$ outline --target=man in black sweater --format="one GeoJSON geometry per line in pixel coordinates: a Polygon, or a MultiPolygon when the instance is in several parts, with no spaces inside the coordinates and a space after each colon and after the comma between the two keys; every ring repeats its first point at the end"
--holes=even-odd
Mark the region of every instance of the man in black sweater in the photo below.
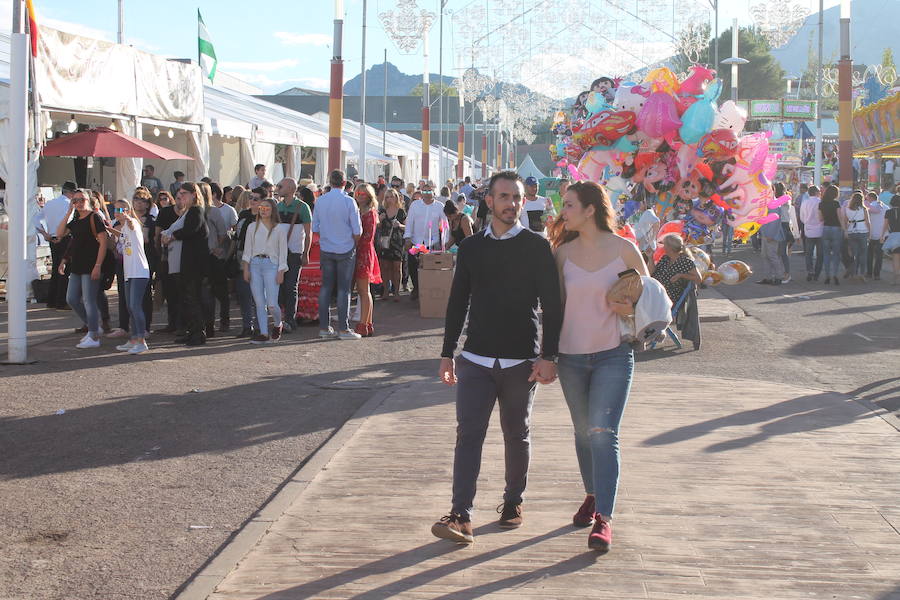
{"type": "Polygon", "coordinates": [[[543,237],[522,227],[519,221],[522,208],[523,186],[515,172],[505,171],[491,177],[486,200],[494,218],[484,231],[465,239],[460,245],[447,311],[439,379],[449,386],[458,383],[456,404],[457,430],[453,476],[453,495],[451,512],[432,526],[432,533],[438,537],[464,543],[474,542],[471,518],[484,441],[494,403],[498,401],[505,446],[506,483],[500,527],[515,528],[522,524],[522,495],[525,489],[530,458],[530,433],[531,411],[537,383],[550,383],[556,379],[556,360],[562,317],[558,274],[549,244],[543,237]],[[468,313],[467,341],[458,360],[453,356],[468,313]],[[543,347],[538,338],[538,305],[543,310],[543,347]]]}

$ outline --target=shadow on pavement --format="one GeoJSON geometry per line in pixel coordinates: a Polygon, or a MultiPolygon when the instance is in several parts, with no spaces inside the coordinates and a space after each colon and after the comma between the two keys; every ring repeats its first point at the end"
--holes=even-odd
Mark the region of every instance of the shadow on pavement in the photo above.
{"type": "Polygon", "coordinates": [[[896,307],[896,303],[887,303],[889,304],[854,306],[850,306],[842,308],[812,313],[806,316],[812,317],[817,316],[840,315],[855,315],[861,313],[868,313],[896,307]]]}
{"type": "Polygon", "coordinates": [[[678,428],[647,439],[642,444],[646,446],[667,445],[702,437],[730,427],[742,427],[759,424],[758,433],[711,444],[705,448],[705,452],[720,452],[744,448],[778,436],[819,430],[840,426],[863,419],[876,417],[867,407],[853,400],[835,401],[836,394],[821,393],[798,397],[761,408],[744,411],[678,428]]]}
{"type": "Polygon", "coordinates": [[[883,351],[900,349],[900,337],[897,333],[900,329],[900,318],[896,317],[855,324],[847,327],[835,334],[806,340],[793,345],[786,350],[789,355],[805,357],[814,356],[839,356],[864,354],[883,351]]]}
{"type": "MultiPolygon", "coordinates": [[[[409,575],[398,580],[361,593],[354,596],[354,600],[378,600],[399,595],[447,576],[457,574],[468,568],[489,562],[522,549],[573,532],[573,527],[567,525],[543,534],[483,553],[472,554],[474,547],[457,545],[445,540],[439,540],[332,575],[267,595],[261,596],[259,600],[281,600],[327,596],[326,592],[371,576],[387,574],[416,566],[427,560],[459,551],[466,551],[467,557],[409,575]]],[[[477,598],[495,591],[511,588],[533,578],[565,574],[593,565],[597,553],[584,553],[557,564],[513,577],[450,593],[440,597],[447,599],[477,598]]],[[[498,531],[496,524],[488,524],[475,529],[475,536],[498,531]]]]}
{"type": "MultiPolygon", "coordinates": [[[[219,453],[340,426],[331,416],[331,411],[321,411],[323,389],[339,389],[369,396],[376,387],[397,382],[411,373],[432,372],[434,360],[420,360],[379,366],[317,374],[313,376],[295,375],[262,378],[251,383],[218,390],[166,394],[152,393],[114,398],[99,404],[68,410],[62,414],[0,419],[0,479],[15,479],[144,461],[162,460],[203,453],[219,453]]],[[[336,403],[352,401],[348,397],[335,394],[327,400],[336,403]]],[[[361,402],[357,396],[354,406],[361,402]]]]}
{"type": "Polygon", "coordinates": [[[893,387],[885,387],[893,384],[900,383],[900,377],[896,377],[881,380],[862,386],[848,393],[849,395],[865,401],[871,402],[884,409],[891,411],[900,411],[900,384],[893,387]]]}

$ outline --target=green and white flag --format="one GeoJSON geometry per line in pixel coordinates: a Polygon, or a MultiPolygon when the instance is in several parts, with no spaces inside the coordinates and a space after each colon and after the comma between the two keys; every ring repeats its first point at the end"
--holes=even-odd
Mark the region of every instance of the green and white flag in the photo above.
{"type": "Polygon", "coordinates": [[[216,73],[217,63],[217,59],[211,39],[198,8],[198,36],[199,62],[204,76],[209,78],[212,83],[216,73]]]}

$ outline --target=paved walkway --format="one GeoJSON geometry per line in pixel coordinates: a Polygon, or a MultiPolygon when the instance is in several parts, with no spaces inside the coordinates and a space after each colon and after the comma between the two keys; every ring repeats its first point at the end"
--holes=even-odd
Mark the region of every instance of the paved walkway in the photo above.
{"type": "Polygon", "coordinates": [[[586,548],[587,530],[574,530],[569,521],[582,498],[568,414],[558,385],[541,388],[536,402],[533,462],[522,529],[501,531],[494,512],[503,491],[502,447],[495,415],[486,445],[475,520],[477,541],[472,547],[459,546],[430,536],[430,524],[449,509],[451,455],[454,439],[453,392],[435,383],[400,386],[382,399],[371,415],[351,422],[345,437],[333,439],[336,450],[301,472],[233,544],[187,589],[183,597],[206,597],[203,587],[217,584],[211,600],[325,598],[513,598],[517,600],[574,598],[659,599],[677,598],[766,599],[778,598],[900,599],[900,432],[865,407],[841,395],[779,385],[709,377],[679,379],[640,372],[623,422],[623,475],[611,553],[600,558],[586,548]]]}

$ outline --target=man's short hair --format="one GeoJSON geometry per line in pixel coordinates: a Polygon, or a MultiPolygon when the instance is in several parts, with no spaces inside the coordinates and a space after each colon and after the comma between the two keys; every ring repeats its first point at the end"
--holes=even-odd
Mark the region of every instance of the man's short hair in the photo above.
{"type": "Polygon", "coordinates": [[[342,188],[346,180],[345,173],[340,170],[333,170],[329,175],[329,184],[333,187],[340,187],[342,188]]]}
{"type": "Polygon", "coordinates": [[[810,185],[808,189],[808,194],[813,195],[818,195],[820,191],[819,187],[815,185],[810,185]]]}
{"type": "Polygon", "coordinates": [[[256,164],[254,167],[254,171],[257,172],[262,168],[266,168],[264,164],[256,164]]]}
{"type": "Polygon", "coordinates": [[[506,170],[504,171],[500,171],[492,175],[488,184],[487,195],[493,195],[493,187],[497,180],[507,180],[515,182],[522,181],[516,171],[506,170]]]}
{"type": "Polygon", "coordinates": [[[208,177],[203,177],[200,181],[200,182],[209,184],[210,183],[212,182],[211,178],[207,176],[208,177]]]}
{"type": "Polygon", "coordinates": [[[148,164],[144,166],[145,169],[151,171],[151,172],[155,172],[155,169],[153,165],[148,164]]]}
{"type": "Polygon", "coordinates": [[[261,182],[259,187],[261,187],[268,190],[271,190],[274,186],[270,181],[266,180],[263,180],[265,181],[261,182]]]}
{"type": "Polygon", "coordinates": [[[466,176],[464,181],[466,182],[464,183],[471,183],[471,179],[470,176],[466,176]]]}
{"type": "Polygon", "coordinates": [[[216,182],[210,182],[209,185],[212,193],[215,198],[222,199],[223,195],[223,191],[220,185],[216,182]]]}
{"type": "Polygon", "coordinates": [[[252,189],[251,192],[252,193],[264,198],[268,196],[268,192],[267,191],[264,187],[260,186],[257,187],[252,189]]]}
{"type": "Polygon", "coordinates": [[[611,78],[603,76],[595,80],[591,83],[590,88],[593,89],[597,84],[604,82],[608,82],[611,86],[612,84],[613,86],[614,82],[611,78]]]}
{"type": "Polygon", "coordinates": [[[180,171],[175,171],[173,175],[174,175],[175,178],[184,177],[185,177],[185,173],[184,173],[180,171]]]}
{"type": "Polygon", "coordinates": [[[78,189],[78,187],[75,182],[67,181],[62,185],[62,189],[65,193],[65,191],[73,192],[78,189]]]}

